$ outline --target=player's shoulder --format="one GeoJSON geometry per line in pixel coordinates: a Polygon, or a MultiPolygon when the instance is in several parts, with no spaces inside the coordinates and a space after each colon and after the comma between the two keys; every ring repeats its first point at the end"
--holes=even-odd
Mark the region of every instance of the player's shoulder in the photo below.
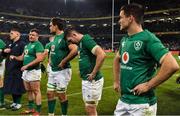
{"type": "Polygon", "coordinates": [[[85,34],[82,39],[82,42],[87,42],[94,41],[94,38],[88,34],[85,34]]]}

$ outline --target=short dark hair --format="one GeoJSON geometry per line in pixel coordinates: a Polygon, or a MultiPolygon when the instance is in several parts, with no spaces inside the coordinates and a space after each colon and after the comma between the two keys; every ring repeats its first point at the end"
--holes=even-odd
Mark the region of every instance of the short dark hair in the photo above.
{"type": "Polygon", "coordinates": [[[39,36],[39,30],[35,28],[34,28],[29,31],[31,32],[36,32],[39,36]]]}
{"type": "Polygon", "coordinates": [[[141,24],[143,23],[144,11],[144,9],[142,5],[134,3],[126,5],[125,5],[121,7],[120,11],[124,11],[125,16],[130,16],[130,15],[134,16],[136,23],[141,24]]]}
{"type": "Polygon", "coordinates": [[[60,29],[58,30],[63,30],[65,26],[65,21],[60,18],[55,17],[51,19],[51,21],[53,25],[58,25],[56,26],[60,29]]]}
{"type": "Polygon", "coordinates": [[[72,26],[68,27],[67,27],[64,32],[64,36],[65,38],[69,37],[72,32],[74,31],[78,33],[80,32],[78,31],[77,31],[76,27],[72,26]]]}
{"type": "Polygon", "coordinates": [[[14,26],[9,30],[12,31],[16,31],[20,33],[20,27],[18,26],[14,26]]]}

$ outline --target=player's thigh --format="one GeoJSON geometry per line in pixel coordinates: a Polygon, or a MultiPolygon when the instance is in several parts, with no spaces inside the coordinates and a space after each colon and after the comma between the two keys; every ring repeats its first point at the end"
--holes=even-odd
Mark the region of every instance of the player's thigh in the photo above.
{"type": "Polygon", "coordinates": [[[86,102],[92,101],[96,101],[97,102],[101,99],[103,86],[104,80],[103,78],[100,79],[96,81],[90,81],[92,82],[85,80],[83,80],[82,83],[82,88],[83,100],[86,102]]]}
{"type": "Polygon", "coordinates": [[[146,104],[134,104],[130,106],[130,112],[129,110],[130,114],[131,114],[135,116],[145,116],[146,115],[151,116],[155,116],[156,114],[157,108],[157,104],[151,105],[150,106],[147,102],[146,104]]]}
{"type": "Polygon", "coordinates": [[[0,75],[0,88],[3,87],[3,77],[4,76],[0,75]]]}
{"type": "Polygon", "coordinates": [[[51,93],[52,90],[52,92],[56,91],[56,86],[57,88],[56,84],[56,82],[55,78],[57,74],[58,76],[58,72],[56,72],[50,71],[48,75],[47,89],[47,93],[51,93]]]}
{"type": "Polygon", "coordinates": [[[114,110],[114,115],[117,116],[130,115],[128,112],[129,104],[123,102],[119,99],[117,104],[116,107],[115,112],[114,110]]]}
{"type": "Polygon", "coordinates": [[[31,81],[30,84],[31,90],[34,91],[40,91],[40,81],[31,81]]]}
{"type": "Polygon", "coordinates": [[[3,60],[0,64],[0,75],[3,76],[5,67],[5,60],[3,60]]]}
{"type": "Polygon", "coordinates": [[[67,87],[71,79],[71,75],[72,75],[71,69],[65,69],[63,70],[58,72],[58,73],[55,77],[57,88],[56,86],[57,93],[62,93],[66,92],[67,87]]]}
{"type": "Polygon", "coordinates": [[[22,75],[22,79],[26,81],[37,81],[41,80],[41,71],[39,68],[38,70],[34,69],[32,70],[25,70],[22,75]]]}
{"type": "Polygon", "coordinates": [[[31,89],[30,83],[27,81],[23,81],[24,86],[27,91],[30,91],[31,89]]]}

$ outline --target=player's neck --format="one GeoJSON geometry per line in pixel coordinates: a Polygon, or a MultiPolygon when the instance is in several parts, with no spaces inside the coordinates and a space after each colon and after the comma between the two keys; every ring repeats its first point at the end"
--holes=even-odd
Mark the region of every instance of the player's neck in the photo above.
{"type": "Polygon", "coordinates": [[[81,41],[81,39],[82,39],[84,35],[83,34],[79,34],[79,40],[77,41],[81,41]]]}
{"type": "Polygon", "coordinates": [[[137,24],[133,25],[128,29],[128,35],[130,36],[143,31],[142,26],[137,24]]]}
{"type": "Polygon", "coordinates": [[[65,32],[62,30],[57,30],[56,33],[56,35],[60,35],[65,32]]]}
{"type": "Polygon", "coordinates": [[[21,37],[17,37],[12,41],[14,42],[18,41],[20,38],[21,37]]]}

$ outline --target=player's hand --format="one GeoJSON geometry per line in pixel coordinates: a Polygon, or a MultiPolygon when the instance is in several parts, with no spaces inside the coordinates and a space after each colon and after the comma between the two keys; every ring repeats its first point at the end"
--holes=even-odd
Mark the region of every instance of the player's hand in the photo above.
{"type": "Polygon", "coordinates": [[[88,79],[87,77],[87,79],[90,81],[92,81],[94,79],[95,75],[96,74],[91,73],[89,74],[87,74],[88,79]]]}
{"type": "Polygon", "coordinates": [[[26,70],[28,67],[27,65],[26,65],[22,67],[21,70],[22,71],[26,70]]]}
{"type": "Polygon", "coordinates": [[[15,58],[15,56],[14,55],[10,55],[9,58],[10,60],[14,60],[15,58]]]}
{"type": "Polygon", "coordinates": [[[136,86],[133,90],[134,95],[139,95],[146,92],[150,90],[150,87],[148,86],[148,82],[146,82],[141,84],[140,84],[136,86]]]}
{"type": "Polygon", "coordinates": [[[113,87],[114,85],[114,89],[116,92],[120,92],[120,84],[118,82],[114,82],[113,87]]]}
{"type": "Polygon", "coordinates": [[[64,69],[64,67],[66,63],[66,61],[65,63],[63,59],[58,66],[59,67],[62,69],[64,69]]]}
{"type": "Polygon", "coordinates": [[[4,50],[5,53],[10,53],[11,51],[11,49],[9,48],[7,48],[5,49],[4,50]]]}

